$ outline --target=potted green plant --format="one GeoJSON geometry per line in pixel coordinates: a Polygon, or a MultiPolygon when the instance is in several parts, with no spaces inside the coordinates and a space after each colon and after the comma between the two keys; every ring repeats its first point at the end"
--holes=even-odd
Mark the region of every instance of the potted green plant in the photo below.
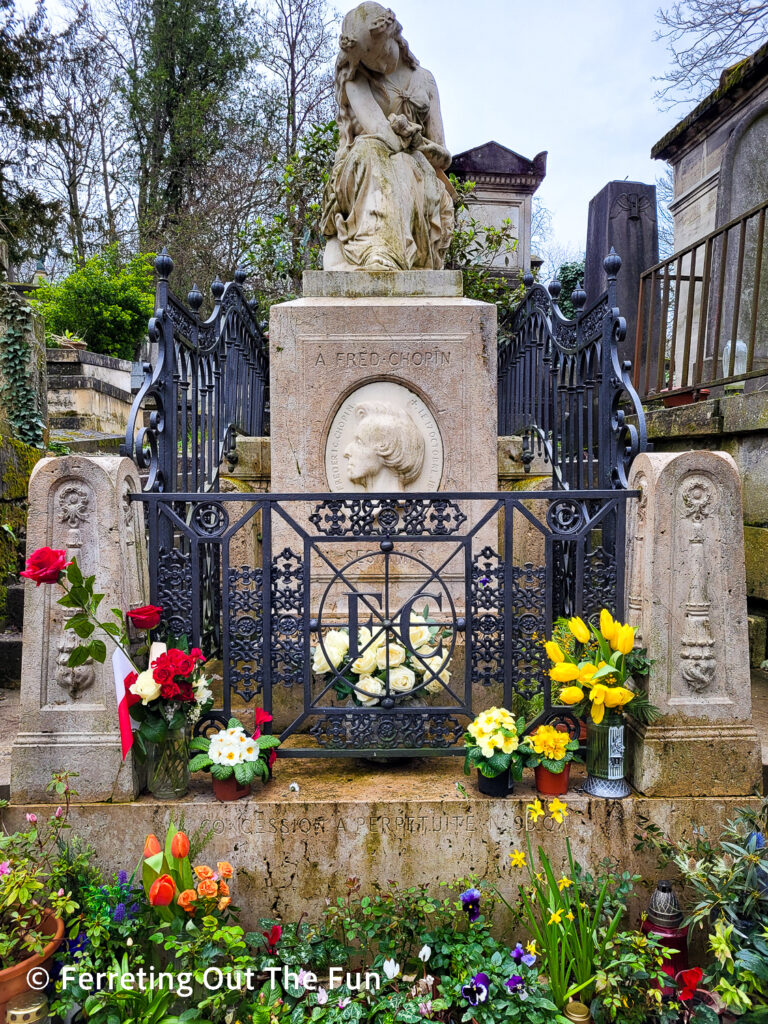
{"type": "Polygon", "coordinates": [[[46,823],[41,822],[34,812],[27,813],[26,818],[29,828],[12,834],[4,830],[0,834],[0,964],[9,965],[0,970],[0,1020],[5,1020],[7,1002],[31,989],[29,982],[35,983],[35,969],[43,973],[50,968],[52,958],[64,938],[67,919],[75,913],[77,906],[70,893],[61,887],[61,876],[58,867],[60,837],[67,824],[69,802],[73,792],[70,788],[71,773],[55,773],[47,789],[62,799],[62,805],[57,806],[46,823]]]}
{"type": "Polygon", "coordinates": [[[579,740],[571,737],[569,732],[557,727],[544,724],[525,737],[521,749],[526,757],[525,766],[534,769],[535,780],[537,791],[540,795],[551,796],[564,795],[568,790],[571,763],[581,760],[578,755],[579,740]]]}
{"type": "Polygon", "coordinates": [[[238,719],[231,718],[226,726],[210,736],[199,736],[192,740],[191,749],[196,752],[189,765],[190,771],[205,771],[211,773],[214,795],[221,801],[232,801],[248,795],[251,790],[251,784],[257,777],[267,782],[276,756],[276,748],[281,744],[276,736],[261,734],[261,725],[272,720],[272,716],[257,708],[255,715],[255,731],[250,737],[238,719]]]}
{"type": "Polygon", "coordinates": [[[480,713],[468,727],[464,737],[465,751],[464,774],[469,775],[472,768],[477,768],[478,788],[486,796],[505,797],[514,790],[514,781],[522,778],[523,763],[520,742],[525,726],[522,716],[516,720],[507,709],[493,707],[480,713]]]}

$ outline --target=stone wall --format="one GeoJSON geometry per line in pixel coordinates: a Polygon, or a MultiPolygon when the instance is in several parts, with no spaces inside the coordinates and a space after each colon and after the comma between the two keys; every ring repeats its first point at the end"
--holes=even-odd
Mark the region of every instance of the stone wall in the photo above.
{"type": "Polygon", "coordinates": [[[730,454],[738,467],[742,485],[742,491],[748,602],[750,615],[750,648],[752,666],[759,666],[766,657],[766,626],[768,622],[768,391],[758,391],[750,394],[733,394],[676,408],[655,407],[646,411],[648,436],[656,452],[681,452],[693,449],[719,450],[730,454]]]}
{"type": "MultiPolygon", "coordinates": [[[[735,151],[739,146],[750,147],[756,132],[763,139],[768,107],[768,43],[746,60],[723,72],[720,86],[652,148],[651,157],[668,161],[674,170],[674,200],[669,206],[674,218],[675,251],[679,251],[758,202],[753,192],[747,206],[731,196],[732,187],[739,188],[738,155],[735,151]]],[[[750,178],[751,186],[762,188],[762,200],[768,198],[768,183],[763,175],[755,174],[750,178]]]]}
{"type": "Polygon", "coordinates": [[[51,428],[59,430],[91,430],[122,435],[126,428],[133,398],[131,391],[131,362],[83,350],[62,347],[47,349],[48,385],[48,404],[51,428]]]}

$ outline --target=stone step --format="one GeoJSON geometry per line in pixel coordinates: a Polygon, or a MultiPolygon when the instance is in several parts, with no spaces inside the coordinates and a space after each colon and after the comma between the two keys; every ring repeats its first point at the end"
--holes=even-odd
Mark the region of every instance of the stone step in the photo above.
{"type": "Polygon", "coordinates": [[[50,440],[58,444],[66,445],[72,453],[101,454],[118,454],[120,446],[124,440],[124,434],[110,434],[88,429],[53,429],[50,433],[50,440]]]}
{"type": "Polygon", "coordinates": [[[0,634],[0,685],[9,688],[18,688],[21,676],[22,644],[22,633],[17,630],[11,630],[0,634]]]}

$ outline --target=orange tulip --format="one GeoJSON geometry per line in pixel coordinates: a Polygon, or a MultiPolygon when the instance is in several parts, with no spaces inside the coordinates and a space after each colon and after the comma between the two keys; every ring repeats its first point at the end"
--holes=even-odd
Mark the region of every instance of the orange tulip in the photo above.
{"type": "Polygon", "coordinates": [[[220,878],[227,879],[231,878],[233,876],[234,870],[232,866],[229,862],[218,862],[217,867],[220,878]]]}
{"type": "Polygon", "coordinates": [[[203,881],[213,879],[214,873],[211,868],[206,865],[201,865],[194,868],[195,873],[200,880],[203,881]]]}
{"type": "Polygon", "coordinates": [[[200,882],[197,887],[197,893],[202,898],[207,898],[216,897],[218,894],[218,890],[216,882],[212,879],[207,879],[200,882]]]}
{"type": "Polygon", "coordinates": [[[157,878],[150,888],[148,897],[149,901],[152,906],[169,906],[173,900],[176,892],[176,885],[171,876],[164,874],[157,878]]]}
{"type": "Polygon", "coordinates": [[[162,849],[158,839],[154,834],[150,834],[146,837],[143,857],[146,859],[156,854],[161,852],[162,849]]]}
{"type": "Polygon", "coordinates": [[[197,900],[197,894],[194,889],[185,889],[179,896],[177,900],[178,905],[188,912],[193,913],[194,909],[193,903],[197,900]]]}
{"type": "Polygon", "coordinates": [[[183,859],[188,856],[190,848],[190,843],[188,838],[184,832],[179,831],[173,837],[171,845],[171,853],[174,858],[179,859],[183,859]]]}

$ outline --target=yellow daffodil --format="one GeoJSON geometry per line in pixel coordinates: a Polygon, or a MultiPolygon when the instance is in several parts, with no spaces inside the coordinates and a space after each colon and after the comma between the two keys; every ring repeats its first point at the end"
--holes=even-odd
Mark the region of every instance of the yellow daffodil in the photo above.
{"type": "Polygon", "coordinates": [[[561,919],[563,911],[561,909],[556,911],[552,911],[550,918],[547,925],[551,925],[554,923],[561,924],[561,919]]]}
{"type": "Polygon", "coordinates": [[[567,805],[556,797],[548,804],[549,812],[554,820],[558,823],[562,823],[564,819],[568,814],[567,805]]]}
{"type": "Polygon", "coordinates": [[[566,918],[569,922],[573,922],[575,918],[574,919],[574,914],[570,910],[565,916],[566,916],[566,918]]]}
{"type": "Polygon", "coordinates": [[[595,724],[600,724],[603,719],[605,711],[605,698],[608,692],[608,687],[600,683],[596,683],[592,688],[590,695],[590,699],[592,703],[591,712],[592,719],[595,724]]]}
{"type": "Polygon", "coordinates": [[[549,658],[555,663],[561,663],[564,661],[565,657],[564,653],[559,645],[553,641],[548,641],[545,645],[545,650],[549,658]]]}
{"type": "Polygon", "coordinates": [[[538,798],[533,801],[534,802],[527,805],[527,810],[531,819],[534,823],[541,817],[545,815],[545,812],[542,806],[541,802],[538,798]]]}
{"type": "Polygon", "coordinates": [[[543,882],[544,881],[544,877],[542,873],[540,872],[536,872],[535,876],[536,878],[539,882],[543,882]]]}
{"type": "Polygon", "coordinates": [[[610,613],[607,609],[603,609],[600,614],[600,630],[603,636],[609,643],[614,639],[620,624],[615,621],[610,613]]]}
{"type": "Polygon", "coordinates": [[[611,642],[612,649],[626,655],[630,653],[634,647],[635,629],[628,625],[620,625],[615,636],[611,642]]]}
{"type": "Polygon", "coordinates": [[[550,670],[550,677],[554,682],[565,683],[575,680],[579,677],[579,667],[570,663],[563,662],[554,666],[550,670]]]}
{"type": "Polygon", "coordinates": [[[525,864],[525,855],[523,851],[519,850],[515,850],[510,854],[511,862],[513,867],[523,867],[525,864]]]}
{"type": "Polygon", "coordinates": [[[587,909],[588,906],[586,902],[582,901],[581,900],[579,905],[581,909],[587,909]]]}
{"type": "Polygon", "coordinates": [[[584,697],[584,693],[582,689],[577,686],[570,686],[564,688],[560,693],[560,699],[564,704],[573,705],[579,703],[584,697]]]}
{"type": "Polygon", "coordinates": [[[535,938],[525,945],[526,950],[530,955],[534,956],[538,956],[535,938]]]}
{"type": "Polygon", "coordinates": [[[561,892],[569,887],[573,884],[572,880],[566,876],[564,876],[557,882],[558,888],[561,892]]]}
{"type": "Polygon", "coordinates": [[[591,636],[589,628],[583,620],[579,617],[572,617],[568,622],[568,626],[575,639],[582,643],[587,643],[591,636]]]}

